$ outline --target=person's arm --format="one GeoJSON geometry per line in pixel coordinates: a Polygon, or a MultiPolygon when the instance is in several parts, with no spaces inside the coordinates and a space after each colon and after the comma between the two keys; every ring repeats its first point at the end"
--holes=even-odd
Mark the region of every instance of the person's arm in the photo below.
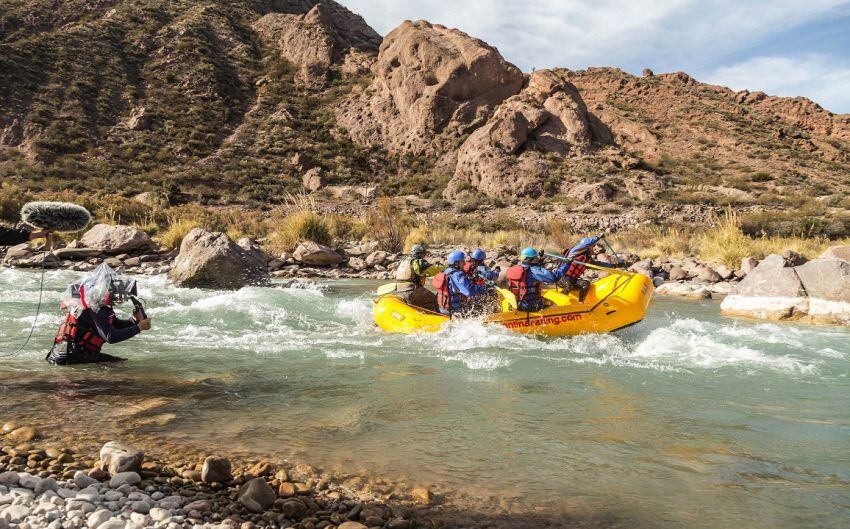
{"type": "Polygon", "coordinates": [[[415,274],[429,278],[435,276],[444,270],[445,266],[435,264],[431,264],[423,259],[421,260],[413,260],[412,266],[415,274]]]}
{"type": "Polygon", "coordinates": [[[465,296],[470,297],[474,297],[484,295],[487,291],[486,285],[479,285],[472,282],[469,279],[465,274],[456,273],[452,275],[451,280],[456,291],[465,296]]]}
{"type": "Polygon", "coordinates": [[[478,267],[478,272],[481,277],[488,281],[494,281],[498,279],[499,275],[499,271],[492,269],[490,269],[485,266],[478,267]]]}
{"type": "Polygon", "coordinates": [[[540,266],[535,266],[530,268],[528,272],[536,281],[544,283],[556,283],[564,274],[566,270],[566,263],[553,272],[540,266]]]}
{"type": "Polygon", "coordinates": [[[0,245],[7,246],[11,246],[24,243],[30,240],[30,231],[8,228],[0,226],[0,245]]]}
{"type": "Polygon", "coordinates": [[[92,318],[94,326],[100,337],[108,343],[113,344],[127,340],[135,336],[141,332],[139,325],[134,323],[125,327],[116,327],[115,321],[123,321],[116,318],[110,322],[110,318],[115,313],[103,307],[98,313],[92,313],[92,318]]]}
{"type": "Polygon", "coordinates": [[[130,327],[137,325],[137,321],[133,318],[126,319],[118,318],[116,315],[112,320],[112,325],[117,329],[122,329],[130,327]]]}

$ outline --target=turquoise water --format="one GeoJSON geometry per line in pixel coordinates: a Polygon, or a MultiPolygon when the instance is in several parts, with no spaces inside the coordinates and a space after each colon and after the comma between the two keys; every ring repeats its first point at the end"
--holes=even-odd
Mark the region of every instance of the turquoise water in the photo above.
{"type": "MultiPolygon", "coordinates": [[[[81,438],[132,431],[180,444],[212,449],[279,454],[342,473],[384,476],[409,486],[431,485],[463,509],[535,514],[628,527],[738,527],[761,528],[848,527],[850,516],[850,334],[849,330],[722,319],[717,303],[656,299],[645,322],[614,335],[543,340],[472,322],[458,323],[438,334],[410,337],[381,334],[372,326],[370,294],[376,283],[348,281],[322,282],[306,288],[247,288],[234,293],[176,289],[163,278],[141,278],[141,293],[147,300],[155,329],[106,351],[131,359],[116,367],[53,368],[42,361],[60,316],[55,300],[75,273],[48,272],[48,316],[40,318],[35,337],[22,355],[0,359],[0,418],[21,413],[39,416],[44,423],[79,428],[81,438]]],[[[0,351],[13,350],[26,337],[37,297],[37,273],[0,269],[0,351]]]]}

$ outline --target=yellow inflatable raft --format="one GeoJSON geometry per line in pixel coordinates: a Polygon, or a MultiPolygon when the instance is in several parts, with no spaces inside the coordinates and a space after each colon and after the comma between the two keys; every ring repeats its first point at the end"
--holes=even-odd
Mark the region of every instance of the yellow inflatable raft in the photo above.
{"type": "MultiPolygon", "coordinates": [[[[575,294],[567,294],[555,289],[544,289],[543,295],[551,305],[538,312],[517,311],[515,297],[509,290],[499,289],[502,311],[492,314],[485,318],[486,322],[502,325],[518,333],[552,336],[567,336],[585,333],[606,333],[637,323],[644,318],[654,289],[650,279],[641,274],[618,272],[593,282],[585,300],[581,304],[575,294]]],[[[376,325],[387,332],[408,334],[438,331],[450,318],[441,314],[431,312],[409,305],[392,292],[375,298],[373,311],[376,325]]]]}

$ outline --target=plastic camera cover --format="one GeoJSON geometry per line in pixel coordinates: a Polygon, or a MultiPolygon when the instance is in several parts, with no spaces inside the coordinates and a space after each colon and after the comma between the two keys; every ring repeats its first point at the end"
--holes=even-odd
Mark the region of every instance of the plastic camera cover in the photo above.
{"type": "Polygon", "coordinates": [[[91,274],[80,281],[69,285],[61,299],[62,306],[68,310],[77,318],[86,308],[90,308],[93,312],[97,312],[104,306],[112,302],[121,302],[136,294],[136,280],[120,275],[104,263],[93,270],[91,274]]]}

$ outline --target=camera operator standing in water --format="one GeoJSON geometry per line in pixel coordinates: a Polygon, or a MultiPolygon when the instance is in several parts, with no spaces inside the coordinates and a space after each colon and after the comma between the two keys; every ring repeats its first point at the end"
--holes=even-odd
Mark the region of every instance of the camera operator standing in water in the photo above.
{"type": "Polygon", "coordinates": [[[46,358],[48,362],[57,365],[66,365],[90,363],[109,363],[126,360],[100,351],[104,343],[114,344],[125,341],[151,328],[151,322],[145,312],[143,305],[136,298],[136,281],[118,274],[106,264],[102,264],[94,270],[93,274],[80,282],[69,285],[62,299],[62,308],[68,311],[57,333],[54,344],[46,358]],[[112,306],[128,300],[133,301],[135,308],[131,319],[122,319],[117,317],[112,306]]]}

